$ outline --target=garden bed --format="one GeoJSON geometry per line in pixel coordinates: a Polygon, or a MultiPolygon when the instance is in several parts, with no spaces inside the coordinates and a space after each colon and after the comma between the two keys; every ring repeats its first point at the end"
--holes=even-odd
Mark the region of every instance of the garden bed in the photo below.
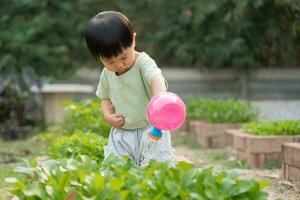
{"type": "Polygon", "coordinates": [[[178,128],[177,129],[172,131],[171,133],[177,133],[182,137],[188,137],[191,135],[188,135],[190,130],[190,122],[187,118],[182,125],[178,128]]]}
{"type": "Polygon", "coordinates": [[[228,145],[231,150],[230,153],[238,159],[243,160],[247,160],[251,167],[257,168],[265,167],[269,163],[280,162],[282,154],[281,149],[283,144],[289,142],[300,142],[300,135],[277,136],[273,135],[264,136],[258,135],[253,135],[245,133],[240,129],[230,129],[225,131],[226,135],[226,140],[228,145]]]}
{"type": "Polygon", "coordinates": [[[283,162],[282,165],[283,178],[286,180],[292,181],[295,182],[300,183],[300,143],[286,143],[282,145],[283,162]]]}
{"type": "Polygon", "coordinates": [[[236,123],[215,123],[213,124],[198,120],[193,120],[191,121],[190,122],[190,131],[193,135],[196,141],[201,147],[206,148],[221,148],[226,146],[226,141],[224,131],[228,129],[237,129],[242,127],[242,124],[236,123]]]}
{"type": "Polygon", "coordinates": [[[225,100],[203,99],[193,99],[187,103],[188,117],[190,121],[190,131],[194,137],[197,142],[204,148],[221,148],[226,146],[224,131],[227,129],[234,129],[241,128],[242,124],[251,121],[255,120],[259,112],[257,108],[252,106],[246,102],[236,100],[232,99],[225,100]]]}

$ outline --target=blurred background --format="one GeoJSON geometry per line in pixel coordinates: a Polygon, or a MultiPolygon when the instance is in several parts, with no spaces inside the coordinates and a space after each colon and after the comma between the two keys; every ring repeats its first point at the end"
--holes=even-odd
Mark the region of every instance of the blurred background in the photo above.
{"type": "MultiPolygon", "coordinates": [[[[74,158],[83,163],[81,155],[88,155],[94,161],[101,163],[103,159],[103,149],[107,142],[110,126],[104,119],[100,106],[100,101],[95,97],[95,92],[103,66],[90,55],[84,39],[84,31],[89,20],[100,11],[115,10],[124,13],[131,21],[137,34],[137,51],[145,51],[153,58],[161,69],[169,84],[169,91],[177,93],[184,99],[187,107],[187,119],[181,128],[172,133],[172,143],[176,149],[176,160],[189,159],[199,167],[211,167],[228,171],[237,169],[244,174],[246,179],[269,180],[273,183],[267,190],[270,195],[270,200],[277,199],[299,200],[299,189],[292,189],[292,185],[278,179],[283,174],[286,180],[300,179],[300,164],[299,160],[300,142],[300,0],[294,0],[133,0],[129,1],[113,0],[1,0],[0,14],[0,199],[12,199],[14,193],[31,199],[40,194],[52,193],[49,188],[53,188],[53,194],[48,199],[64,197],[71,199],[75,198],[70,185],[82,178],[84,171],[88,177],[91,173],[84,164],[78,174],[53,176],[45,184],[43,170],[37,166],[49,158],[57,160],[74,158]],[[268,143],[251,142],[254,146],[267,151],[244,160],[238,156],[244,153],[235,149],[233,136],[224,134],[227,129],[243,129],[245,138],[255,133],[264,142],[263,136],[271,136],[275,139],[268,143]],[[281,144],[286,141],[299,143],[297,149],[287,157],[281,144]],[[270,171],[249,170],[251,164],[264,164],[270,171]],[[12,194],[12,189],[7,187],[7,181],[18,187],[12,194]],[[297,161],[297,165],[288,163],[286,158],[297,161]],[[35,171],[33,178],[33,167],[42,172],[40,177],[35,171]],[[31,168],[13,168],[25,164],[31,168]],[[234,158],[229,152],[237,152],[234,158]],[[57,180],[57,187],[53,185],[53,180],[57,180]]],[[[210,193],[218,194],[233,181],[228,178],[221,187],[219,175],[215,184],[208,187],[221,189],[210,193]]],[[[248,182],[233,190],[246,191],[252,183],[248,182]]],[[[86,193],[84,188],[93,188],[88,185],[74,190],[86,193]]],[[[239,143],[248,153],[252,148],[247,146],[239,143]]],[[[97,198],[94,191],[88,198],[97,198]]],[[[65,168],[55,164],[55,170],[65,168]]],[[[109,189],[107,194],[118,194],[109,189]]],[[[125,174],[131,170],[123,169],[125,174]]]]}
{"type": "Polygon", "coordinates": [[[84,31],[89,19],[100,11],[113,10],[123,12],[131,21],[137,34],[137,50],[146,52],[155,59],[169,83],[169,90],[178,94],[186,100],[198,98],[226,99],[230,98],[244,100],[259,106],[261,111],[260,116],[269,119],[300,119],[300,2],[289,0],[216,0],[206,1],[184,0],[173,1],[161,0],[138,0],[126,1],[112,0],[108,1],[102,0],[1,0],[0,35],[0,131],[2,135],[13,135],[23,131],[16,128],[45,122],[54,123],[59,122],[62,118],[61,102],[70,99],[77,101],[95,97],[94,93],[102,68],[101,64],[90,56],[84,40],[84,31]]]}

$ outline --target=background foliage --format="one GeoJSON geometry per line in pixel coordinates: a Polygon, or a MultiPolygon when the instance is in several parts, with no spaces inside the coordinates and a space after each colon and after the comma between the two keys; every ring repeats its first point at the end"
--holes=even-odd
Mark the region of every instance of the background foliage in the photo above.
{"type": "Polygon", "coordinates": [[[0,22],[0,71],[5,66],[20,68],[24,66],[31,66],[40,74],[57,76],[68,75],[83,65],[94,66],[98,65],[88,53],[83,37],[83,33],[88,20],[98,12],[104,10],[117,10],[126,14],[133,23],[137,34],[138,50],[146,51],[161,64],[186,66],[191,65],[201,68],[222,68],[226,67],[239,69],[244,68],[251,68],[274,66],[299,66],[300,60],[300,38],[299,1],[285,0],[213,0],[209,1],[183,0],[176,1],[158,0],[154,1],[142,0],[123,1],[113,0],[109,1],[101,0],[67,0],[63,1],[55,0],[2,0],[0,9],[1,13],[0,22]]]}
{"type": "Polygon", "coordinates": [[[188,118],[191,119],[202,120],[211,123],[241,123],[248,122],[256,120],[259,113],[258,107],[256,107],[246,102],[235,100],[233,99],[223,100],[203,99],[195,99],[188,101],[187,106],[188,118]]]}

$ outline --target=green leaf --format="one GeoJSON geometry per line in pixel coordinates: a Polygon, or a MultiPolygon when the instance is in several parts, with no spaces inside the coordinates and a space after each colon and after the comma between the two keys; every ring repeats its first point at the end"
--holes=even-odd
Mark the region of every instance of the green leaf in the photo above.
{"type": "Polygon", "coordinates": [[[17,183],[18,182],[17,178],[13,177],[9,177],[5,178],[5,181],[8,183],[17,183]]]}
{"type": "Polygon", "coordinates": [[[260,181],[259,183],[259,187],[260,189],[264,189],[266,187],[271,185],[272,184],[268,181],[260,181]]]}
{"type": "Polygon", "coordinates": [[[42,198],[40,199],[44,199],[45,197],[44,191],[43,190],[40,185],[36,182],[34,183],[30,183],[32,184],[27,185],[26,189],[24,190],[24,194],[27,196],[36,196],[42,198]]]}
{"type": "Polygon", "coordinates": [[[192,183],[196,181],[195,177],[197,173],[197,171],[195,170],[190,170],[188,171],[187,171],[183,173],[182,174],[180,178],[180,181],[184,188],[185,187],[186,187],[192,183]]]}
{"type": "Polygon", "coordinates": [[[122,199],[127,199],[128,196],[130,192],[130,190],[123,190],[122,189],[121,194],[122,199]]]}
{"type": "Polygon", "coordinates": [[[118,178],[110,178],[109,181],[110,189],[113,191],[117,191],[121,189],[125,184],[125,183],[122,179],[118,178]]]}
{"type": "Polygon", "coordinates": [[[70,182],[72,178],[72,175],[70,173],[67,173],[63,174],[60,178],[58,183],[58,187],[59,191],[64,191],[67,186],[69,186],[70,182]]]}
{"type": "Polygon", "coordinates": [[[234,191],[233,195],[239,195],[248,191],[253,187],[254,187],[255,183],[256,182],[245,180],[241,180],[243,181],[239,181],[241,182],[237,184],[236,186],[235,193],[234,191]]]}
{"type": "Polygon", "coordinates": [[[178,189],[179,191],[179,188],[177,184],[173,182],[169,181],[165,181],[167,182],[165,184],[167,189],[170,194],[170,198],[174,198],[178,196],[179,194],[178,189]]]}
{"type": "Polygon", "coordinates": [[[42,165],[42,167],[45,172],[48,176],[53,176],[57,175],[57,167],[59,163],[58,161],[54,160],[49,160],[45,161],[42,165]]]}
{"type": "Polygon", "coordinates": [[[104,189],[105,183],[105,178],[100,174],[96,173],[94,176],[94,186],[96,190],[104,189]]]}
{"type": "Polygon", "coordinates": [[[77,161],[73,159],[69,159],[67,162],[67,166],[66,166],[68,170],[73,171],[77,170],[77,169],[79,166],[78,161],[77,161]]]}
{"type": "Polygon", "coordinates": [[[193,165],[189,163],[183,162],[179,162],[177,165],[178,168],[185,171],[188,170],[192,169],[193,167],[193,165]]]}
{"type": "Polygon", "coordinates": [[[16,167],[14,168],[14,172],[19,173],[25,174],[31,177],[35,176],[34,175],[34,169],[26,167],[23,167],[19,166],[21,167],[16,167]]]}

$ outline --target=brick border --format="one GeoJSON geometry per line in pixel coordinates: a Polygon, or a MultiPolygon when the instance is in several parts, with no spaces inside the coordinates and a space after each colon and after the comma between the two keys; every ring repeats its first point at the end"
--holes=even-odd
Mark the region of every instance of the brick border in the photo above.
{"type": "Polygon", "coordinates": [[[286,143],[282,145],[282,153],[283,157],[282,170],[282,174],[284,179],[287,180],[294,182],[300,182],[300,143],[286,143]]]}
{"type": "Polygon", "coordinates": [[[225,136],[224,131],[228,129],[238,128],[242,128],[242,124],[224,123],[217,123],[215,124],[202,121],[198,120],[190,120],[190,131],[193,136],[198,144],[200,144],[201,147],[206,148],[222,148],[226,146],[226,140],[225,136]]]}
{"type": "Polygon", "coordinates": [[[190,127],[189,122],[191,120],[187,119],[186,119],[182,125],[177,129],[176,130],[176,131],[181,132],[188,132],[190,127]]]}
{"type": "Polygon", "coordinates": [[[240,129],[230,129],[225,131],[226,139],[227,144],[231,150],[231,154],[239,159],[244,159],[248,161],[251,167],[256,168],[261,168],[265,166],[267,162],[271,161],[280,160],[282,159],[282,146],[284,143],[300,141],[300,135],[288,136],[263,136],[253,135],[245,133],[240,129]]]}

